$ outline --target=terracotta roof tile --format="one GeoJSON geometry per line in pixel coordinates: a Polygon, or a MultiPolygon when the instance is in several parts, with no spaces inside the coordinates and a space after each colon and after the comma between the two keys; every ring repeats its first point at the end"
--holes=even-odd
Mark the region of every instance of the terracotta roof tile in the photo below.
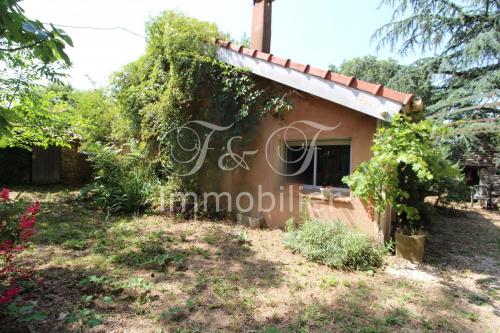
{"type": "Polygon", "coordinates": [[[241,53],[248,56],[252,57],[256,57],[255,56],[257,52],[258,51],[254,49],[244,48],[243,49],[241,53]]]}
{"type": "Polygon", "coordinates": [[[383,86],[382,84],[378,84],[371,93],[375,95],[377,95],[383,86]]]}
{"type": "Polygon", "coordinates": [[[229,46],[230,42],[225,41],[221,40],[216,40],[216,43],[218,46],[227,48],[229,46]]]}
{"type": "Polygon", "coordinates": [[[328,74],[328,72],[330,71],[321,69],[311,66],[309,67],[309,71],[306,73],[323,78],[326,78],[328,74]]]}
{"type": "Polygon", "coordinates": [[[346,86],[351,86],[356,79],[354,76],[349,76],[351,77],[348,77],[345,83],[346,86]]]}
{"type": "Polygon", "coordinates": [[[227,47],[228,48],[236,52],[241,53],[243,49],[243,46],[236,45],[231,43],[229,43],[227,47]]]}
{"type": "Polygon", "coordinates": [[[270,63],[271,62],[275,64],[279,65],[283,67],[288,67],[290,63],[290,59],[286,59],[282,58],[272,55],[270,59],[270,63]]]}
{"type": "Polygon", "coordinates": [[[289,68],[291,69],[305,73],[307,73],[309,70],[310,67],[311,66],[298,63],[291,61],[289,63],[289,68]]]}
{"type": "Polygon", "coordinates": [[[272,54],[270,54],[263,52],[257,50],[255,57],[259,59],[264,60],[269,62],[272,56],[272,54]]]}
{"type": "Polygon", "coordinates": [[[256,50],[251,49],[222,40],[216,40],[216,44],[220,47],[232,50],[232,51],[263,60],[287,68],[312,75],[363,91],[395,101],[405,105],[411,102],[413,95],[411,94],[399,92],[388,88],[380,84],[375,84],[352,77],[326,70],[321,69],[305,64],[298,63],[293,61],[256,50]]]}

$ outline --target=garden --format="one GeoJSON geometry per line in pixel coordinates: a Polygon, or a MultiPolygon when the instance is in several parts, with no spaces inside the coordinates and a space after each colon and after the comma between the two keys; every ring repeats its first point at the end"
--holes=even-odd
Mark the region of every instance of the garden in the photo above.
{"type": "MultiPolygon", "coordinates": [[[[395,90],[409,92],[422,108],[405,108],[388,122],[377,122],[369,158],[340,178],[342,189],[359,202],[371,223],[380,224],[387,212],[392,212],[393,222],[384,243],[358,226],[350,226],[339,219],[320,219],[303,212],[280,229],[256,228],[238,222],[241,217],[200,195],[207,192],[221,192],[226,179],[222,170],[233,170],[245,160],[224,161],[221,157],[250,148],[258,138],[254,135],[265,117],[281,122],[294,110],[294,102],[306,94],[253,74],[249,69],[232,66],[217,59],[217,40],[236,41],[217,26],[174,11],[165,11],[147,21],[145,54],[113,74],[107,87],[78,91],[65,82],[65,71],[72,65],[66,51],[74,42],[64,30],[27,17],[17,0],[0,1],[0,59],[3,69],[0,81],[0,332],[303,332],[497,332],[499,327],[500,215],[491,196],[473,208],[468,202],[471,189],[463,162],[485,134],[494,147],[499,147],[498,107],[488,99],[498,95],[498,33],[498,3],[467,1],[461,6],[445,1],[381,1],[394,9],[394,19],[373,34],[380,47],[398,48],[401,55],[419,47],[434,54],[408,65],[369,56],[351,59],[329,69],[347,76],[378,83],[395,90]],[[89,169],[87,180],[77,185],[32,185],[32,175],[18,176],[22,165],[13,156],[23,151],[32,169],[38,153],[52,149],[62,154],[73,150],[89,169]],[[181,136],[175,130],[189,124],[231,124],[228,131],[214,135],[209,126],[181,136]],[[202,165],[191,155],[200,136],[212,139],[202,165]],[[190,197],[180,197],[179,192],[196,194],[190,197]],[[165,207],[165,195],[173,200],[165,207]],[[414,15],[403,18],[410,9],[414,15]]],[[[335,199],[329,187],[319,192],[326,199],[335,199]]],[[[493,169],[498,172],[498,158],[493,158],[493,169]]],[[[47,174],[65,164],[57,162],[47,174]]],[[[237,42],[248,47],[248,38],[237,42]]]]}
{"type": "Polygon", "coordinates": [[[332,269],[325,265],[309,261],[303,256],[290,250],[282,240],[287,234],[280,230],[254,230],[227,221],[181,220],[155,215],[111,217],[76,200],[79,189],[53,188],[40,189],[20,188],[9,195],[14,196],[21,190],[27,201],[40,200],[40,207],[36,224],[37,233],[31,239],[31,245],[18,255],[19,267],[31,267],[38,283],[22,286],[21,298],[37,307],[22,306],[8,315],[21,321],[2,320],[2,327],[40,331],[92,331],[121,332],[126,331],[179,332],[234,331],[272,332],[389,332],[393,331],[494,332],[498,326],[498,262],[500,255],[498,244],[500,221],[498,214],[476,208],[460,210],[450,215],[449,211],[438,211],[433,217],[432,235],[426,247],[427,264],[418,267],[385,256],[383,267],[359,271],[332,269]]]}

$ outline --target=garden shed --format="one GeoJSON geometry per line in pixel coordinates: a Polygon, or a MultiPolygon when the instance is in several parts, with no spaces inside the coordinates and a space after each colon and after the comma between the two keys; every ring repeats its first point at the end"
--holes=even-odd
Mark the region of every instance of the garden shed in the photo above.
{"type": "Polygon", "coordinates": [[[486,198],[491,199],[492,204],[498,203],[500,196],[500,154],[497,139],[494,134],[488,133],[480,133],[476,135],[477,141],[461,159],[460,164],[464,171],[466,184],[470,186],[475,186],[476,190],[475,193],[484,195],[486,198]]]}
{"type": "Polygon", "coordinates": [[[496,143],[493,135],[485,133],[477,134],[477,143],[473,146],[469,152],[464,155],[460,162],[464,169],[467,185],[480,185],[491,186],[494,191],[500,191],[500,154],[498,144],[496,143]]]}
{"type": "Polygon", "coordinates": [[[85,154],[79,151],[79,141],[73,141],[70,147],[49,147],[45,148],[37,147],[33,147],[31,151],[24,149],[16,148],[0,149],[0,161],[3,161],[0,172],[0,184],[17,185],[52,185],[56,184],[71,185],[80,185],[90,180],[91,168],[85,154]]]}

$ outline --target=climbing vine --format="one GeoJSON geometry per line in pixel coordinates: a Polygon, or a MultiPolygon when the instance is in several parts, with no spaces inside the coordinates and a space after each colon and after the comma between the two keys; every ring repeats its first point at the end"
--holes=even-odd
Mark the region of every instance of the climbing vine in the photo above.
{"type": "Polygon", "coordinates": [[[192,131],[179,132],[175,130],[192,121],[204,122],[228,128],[213,135],[210,140],[210,148],[203,167],[195,174],[175,180],[183,190],[198,192],[204,187],[214,191],[220,183],[221,172],[218,167],[218,158],[226,151],[228,139],[238,137],[232,144],[232,149],[236,150],[251,141],[256,127],[261,119],[268,113],[278,114],[291,108],[280,88],[256,79],[246,69],[239,69],[219,61],[215,57],[216,53],[215,38],[226,37],[212,24],[199,21],[174,12],[166,12],[148,23],[148,43],[146,55],[133,65],[129,65],[122,73],[117,74],[115,81],[116,94],[124,110],[136,124],[138,135],[147,143],[150,159],[162,179],[170,181],[191,168],[193,163],[182,163],[178,161],[188,161],[192,156],[192,149],[200,144],[199,139],[209,135],[210,130],[204,126],[192,127],[192,131]]]}
{"type": "Polygon", "coordinates": [[[350,186],[351,190],[359,197],[367,202],[369,211],[372,216],[376,213],[381,213],[388,207],[393,207],[397,214],[399,226],[402,230],[410,233],[415,231],[421,227],[421,210],[419,210],[426,194],[430,192],[435,184],[445,182],[450,183],[461,177],[458,168],[448,161],[443,151],[439,149],[435,143],[435,135],[444,129],[435,126],[432,122],[426,120],[416,121],[404,115],[396,115],[389,126],[380,128],[375,137],[372,149],[374,155],[370,160],[360,164],[350,176],[344,177],[343,181],[350,186]]]}

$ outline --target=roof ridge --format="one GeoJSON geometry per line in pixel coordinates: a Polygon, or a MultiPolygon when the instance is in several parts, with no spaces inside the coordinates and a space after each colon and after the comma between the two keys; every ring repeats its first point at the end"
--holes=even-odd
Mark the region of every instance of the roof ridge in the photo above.
{"type": "Polygon", "coordinates": [[[300,72],[338,83],[348,87],[363,91],[378,96],[395,101],[404,105],[410,103],[413,98],[413,94],[400,92],[386,87],[381,84],[377,84],[362,80],[355,77],[342,74],[314,67],[308,64],[297,63],[288,58],[282,58],[269,53],[262,52],[258,50],[249,48],[220,39],[216,39],[215,42],[219,47],[229,49],[235,52],[240,53],[253,58],[257,58],[274,64],[300,72]]]}

